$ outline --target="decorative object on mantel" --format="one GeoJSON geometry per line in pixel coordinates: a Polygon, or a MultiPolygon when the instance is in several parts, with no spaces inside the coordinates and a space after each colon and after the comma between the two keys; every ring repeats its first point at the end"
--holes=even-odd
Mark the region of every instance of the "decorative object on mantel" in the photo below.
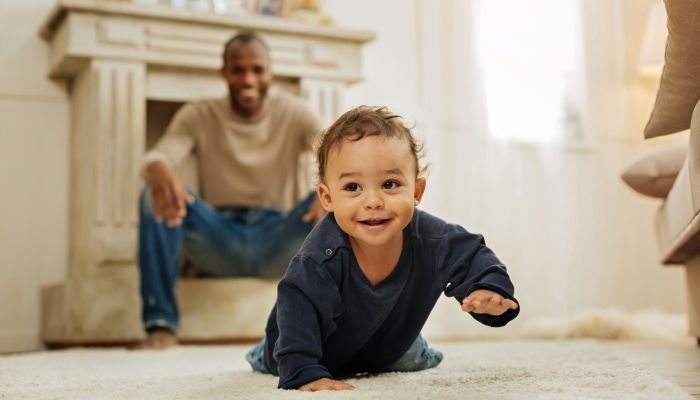
{"type": "Polygon", "coordinates": [[[325,13],[325,4],[324,0],[286,0],[289,10],[289,19],[296,22],[312,25],[324,25],[328,26],[336,24],[333,18],[325,13]]]}
{"type": "Polygon", "coordinates": [[[325,0],[100,0],[105,2],[128,3],[147,6],[169,7],[175,9],[182,9],[198,11],[223,15],[228,14],[241,16],[246,15],[258,15],[268,17],[281,18],[308,25],[335,26],[335,20],[325,12],[325,0]]]}
{"type": "MultiPolygon", "coordinates": [[[[211,10],[211,1],[209,0],[186,0],[184,5],[188,8],[194,10],[203,11],[207,12],[211,10]]],[[[183,1],[180,2],[183,3],[183,1]]]]}
{"type": "Polygon", "coordinates": [[[285,11],[287,11],[283,9],[283,5],[284,0],[258,0],[257,12],[261,15],[275,17],[282,17],[285,11]]]}
{"type": "Polygon", "coordinates": [[[180,9],[187,9],[205,12],[210,12],[212,9],[211,2],[214,0],[104,0],[102,1],[121,2],[128,2],[136,4],[151,6],[162,6],[180,9]]]}
{"type": "Polygon", "coordinates": [[[210,0],[212,7],[212,11],[218,14],[250,15],[254,13],[255,5],[255,0],[210,0]]]}

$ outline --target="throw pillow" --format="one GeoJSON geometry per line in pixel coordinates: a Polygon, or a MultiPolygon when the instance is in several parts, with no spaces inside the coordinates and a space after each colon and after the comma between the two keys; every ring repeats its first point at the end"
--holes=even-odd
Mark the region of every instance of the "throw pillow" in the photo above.
{"type": "Polygon", "coordinates": [[[665,4],[668,18],[667,24],[668,32],[665,54],[665,63],[655,103],[649,120],[644,131],[645,138],[649,138],[678,132],[689,128],[693,110],[696,104],[700,99],[700,0],[665,0],[665,4]]]}
{"type": "Polygon", "coordinates": [[[630,164],[623,172],[621,176],[622,180],[634,190],[641,194],[652,197],[659,198],[666,198],[678,174],[682,167],[686,157],[688,146],[686,143],[675,143],[659,148],[650,150],[633,160],[630,164]]]}

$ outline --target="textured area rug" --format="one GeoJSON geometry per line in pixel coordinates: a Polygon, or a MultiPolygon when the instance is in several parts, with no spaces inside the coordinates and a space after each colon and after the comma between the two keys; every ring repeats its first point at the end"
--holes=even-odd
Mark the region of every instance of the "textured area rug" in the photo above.
{"type": "Polygon", "coordinates": [[[242,357],[249,346],[213,346],[195,347],[185,346],[165,351],[136,352],[119,349],[79,349],[6,356],[0,357],[0,399],[126,399],[130,398],[171,399],[446,399],[480,398],[485,399],[691,399],[679,386],[611,354],[608,348],[594,341],[493,341],[433,345],[446,355],[441,365],[434,369],[415,373],[392,373],[359,377],[347,381],[356,387],[354,391],[308,393],[276,390],[277,377],[252,372],[242,357]]]}

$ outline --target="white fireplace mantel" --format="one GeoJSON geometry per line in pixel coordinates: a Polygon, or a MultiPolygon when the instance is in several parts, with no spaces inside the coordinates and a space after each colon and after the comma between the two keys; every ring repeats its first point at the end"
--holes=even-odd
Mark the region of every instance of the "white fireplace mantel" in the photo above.
{"type": "Polygon", "coordinates": [[[361,81],[360,54],[361,45],[375,39],[372,32],[322,26],[309,26],[270,17],[222,15],[189,10],[155,6],[148,7],[129,3],[88,0],[61,0],[41,27],[41,36],[52,42],[51,77],[72,76],[83,60],[97,57],[136,61],[159,67],[182,67],[216,71],[221,65],[221,46],[232,32],[247,29],[254,30],[262,34],[270,46],[276,75],[288,77],[304,77],[335,80],[350,83],[361,81]]]}
{"type": "MultiPolygon", "coordinates": [[[[69,80],[72,112],[71,131],[70,247],[69,276],[65,282],[45,288],[42,294],[42,336],[47,343],[94,342],[133,340],[141,336],[138,270],[135,264],[137,216],[137,197],[142,185],[137,170],[146,142],[147,100],[186,101],[202,97],[223,95],[227,89],[219,74],[223,43],[240,30],[255,30],[269,43],[275,80],[302,96],[329,122],[341,112],[343,92],[347,86],[362,79],[361,47],[375,37],[371,32],[331,27],[307,26],[270,17],[215,15],[201,12],[119,2],[88,0],[60,0],[41,28],[41,35],[51,44],[49,74],[52,78],[69,80]]],[[[262,332],[266,310],[245,306],[257,297],[266,309],[273,300],[274,292],[267,285],[249,280],[207,282],[182,280],[178,287],[182,320],[181,337],[193,339],[252,337],[262,332]],[[217,317],[223,314],[232,316],[227,321],[217,317]]]]}

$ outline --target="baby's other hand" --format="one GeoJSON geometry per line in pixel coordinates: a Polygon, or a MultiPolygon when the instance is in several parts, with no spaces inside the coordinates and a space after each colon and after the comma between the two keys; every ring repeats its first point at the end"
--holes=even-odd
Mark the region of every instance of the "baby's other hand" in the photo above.
{"type": "Polygon", "coordinates": [[[518,309],[518,304],[511,300],[505,298],[499,294],[490,290],[480,289],[472,292],[462,302],[462,309],[466,312],[472,312],[480,314],[487,314],[497,316],[502,314],[509,309],[518,309]]]}
{"type": "Polygon", "coordinates": [[[328,378],[322,378],[315,381],[310,382],[298,388],[299,391],[303,391],[312,392],[326,390],[351,390],[355,387],[342,381],[335,380],[328,378]]]}

